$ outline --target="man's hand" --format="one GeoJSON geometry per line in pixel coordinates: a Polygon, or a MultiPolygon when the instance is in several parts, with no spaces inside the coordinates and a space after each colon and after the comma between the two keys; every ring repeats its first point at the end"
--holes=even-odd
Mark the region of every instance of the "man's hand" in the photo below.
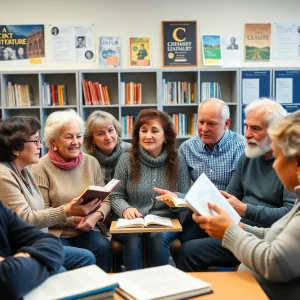
{"type": "Polygon", "coordinates": [[[128,208],[123,211],[123,217],[126,219],[130,219],[141,218],[143,217],[141,213],[135,208],[128,208]]]}
{"type": "Polygon", "coordinates": [[[248,205],[244,203],[232,195],[224,191],[220,190],[221,193],[227,200],[236,211],[241,217],[244,217],[246,212],[247,206],[248,205]]]}
{"type": "Polygon", "coordinates": [[[208,203],[209,208],[213,210],[218,213],[218,215],[210,216],[202,216],[197,213],[194,213],[192,217],[193,217],[194,222],[199,223],[200,228],[204,229],[207,234],[212,237],[219,239],[223,239],[225,231],[232,225],[234,224],[234,222],[226,212],[226,211],[220,208],[216,205],[211,203],[208,203]]]}
{"type": "Polygon", "coordinates": [[[17,253],[13,256],[16,257],[24,257],[28,258],[31,257],[29,253],[25,252],[20,252],[18,253],[17,253]]]}

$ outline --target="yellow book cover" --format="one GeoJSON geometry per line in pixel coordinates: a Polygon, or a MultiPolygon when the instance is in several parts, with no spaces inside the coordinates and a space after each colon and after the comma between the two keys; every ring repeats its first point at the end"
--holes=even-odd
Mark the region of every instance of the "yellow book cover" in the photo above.
{"type": "Polygon", "coordinates": [[[245,24],[245,61],[266,61],[270,60],[271,33],[271,26],[270,22],[265,24],[245,24]]]}
{"type": "Polygon", "coordinates": [[[129,40],[130,49],[129,50],[130,55],[129,66],[132,67],[150,67],[151,65],[151,53],[150,38],[148,37],[130,37],[129,40]]]}

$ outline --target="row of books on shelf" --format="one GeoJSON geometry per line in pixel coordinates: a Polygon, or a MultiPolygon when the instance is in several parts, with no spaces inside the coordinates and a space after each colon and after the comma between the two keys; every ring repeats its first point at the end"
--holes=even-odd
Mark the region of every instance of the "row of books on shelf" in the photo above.
{"type": "Polygon", "coordinates": [[[67,92],[66,86],[64,85],[56,85],[45,82],[42,87],[42,102],[44,106],[59,106],[68,105],[67,92]]]}
{"type": "MultiPolygon", "coordinates": [[[[171,116],[177,136],[178,135],[196,135],[197,133],[197,113],[192,113],[194,114],[189,115],[182,113],[171,114],[171,116]]],[[[132,136],[132,133],[133,125],[138,116],[138,114],[133,114],[129,115],[126,115],[121,117],[121,123],[123,127],[123,131],[122,133],[124,137],[128,137],[132,136]]]]}
{"type": "Polygon", "coordinates": [[[91,81],[83,80],[82,79],[82,84],[84,97],[83,102],[84,105],[109,105],[111,104],[110,99],[108,88],[108,86],[100,84],[101,83],[91,81]]]}
{"type": "Polygon", "coordinates": [[[124,83],[126,82],[121,82],[121,104],[126,105],[142,104],[142,84],[140,83],[132,82],[124,83]]]}
{"type": "Polygon", "coordinates": [[[33,104],[33,96],[32,87],[28,85],[12,84],[12,82],[8,82],[6,86],[6,106],[9,107],[30,106],[34,105],[33,104]]]}
{"type": "Polygon", "coordinates": [[[203,101],[209,98],[216,98],[221,99],[221,88],[219,84],[215,82],[202,82],[201,85],[201,101],[203,101]]]}
{"type": "Polygon", "coordinates": [[[185,82],[177,81],[167,81],[163,78],[163,98],[164,104],[191,104],[196,102],[196,84],[195,82],[191,82],[183,81],[185,82]]]}
{"type": "Polygon", "coordinates": [[[177,113],[171,115],[175,130],[177,135],[196,135],[197,133],[197,118],[198,118],[196,113],[194,113],[189,116],[185,114],[181,113],[177,113]]]}
{"type": "Polygon", "coordinates": [[[134,115],[130,115],[122,116],[121,121],[122,127],[123,125],[123,130],[122,135],[126,137],[131,137],[132,135],[132,133],[133,125],[138,116],[138,114],[132,114],[134,115]]]}

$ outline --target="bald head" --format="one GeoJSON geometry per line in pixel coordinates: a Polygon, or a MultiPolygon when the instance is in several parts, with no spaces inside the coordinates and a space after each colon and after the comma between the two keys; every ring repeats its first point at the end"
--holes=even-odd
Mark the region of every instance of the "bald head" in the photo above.
{"type": "Polygon", "coordinates": [[[204,144],[205,144],[212,150],[215,145],[219,142],[228,128],[230,124],[229,109],[226,103],[219,99],[214,98],[210,98],[200,103],[198,111],[198,132],[199,136],[204,144]]]}
{"type": "Polygon", "coordinates": [[[224,122],[225,120],[230,118],[230,113],[228,105],[222,100],[215,98],[209,98],[200,103],[198,110],[198,114],[201,108],[206,110],[209,109],[213,110],[216,114],[220,114],[220,115],[224,122]]]}

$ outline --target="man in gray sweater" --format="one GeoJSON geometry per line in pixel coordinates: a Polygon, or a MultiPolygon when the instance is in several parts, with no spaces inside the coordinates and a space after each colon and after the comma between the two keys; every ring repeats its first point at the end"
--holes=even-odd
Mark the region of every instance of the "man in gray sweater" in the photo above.
{"type": "MultiPolygon", "coordinates": [[[[245,126],[245,136],[247,140],[247,144],[244,155],[242,155],[238,163],[235,171],[225,191],[220,191],[242,218],[242,222],[253,226],[264,227],[269,227],[276,221],[289,212],[294,205],[296,196],[285,189],[284,188],[272,166],[274,160],[271,145],[271,140],[267,132],[267,130],[272,122],[280,121],[287,113],[280,105],[269,99],[264,99],[255,101],[248,105],[245,110],[246,117],[245,126]]],[[[240,263],[229,250],[223,248],[220,241],[209,237],[202,229],[198,227],[199,233],[193,239],[186,242],[182,245],[178,257],[177,266],[184,271],[202,271],[211,266],[216,266],[231,267],[240,263]]]]}

